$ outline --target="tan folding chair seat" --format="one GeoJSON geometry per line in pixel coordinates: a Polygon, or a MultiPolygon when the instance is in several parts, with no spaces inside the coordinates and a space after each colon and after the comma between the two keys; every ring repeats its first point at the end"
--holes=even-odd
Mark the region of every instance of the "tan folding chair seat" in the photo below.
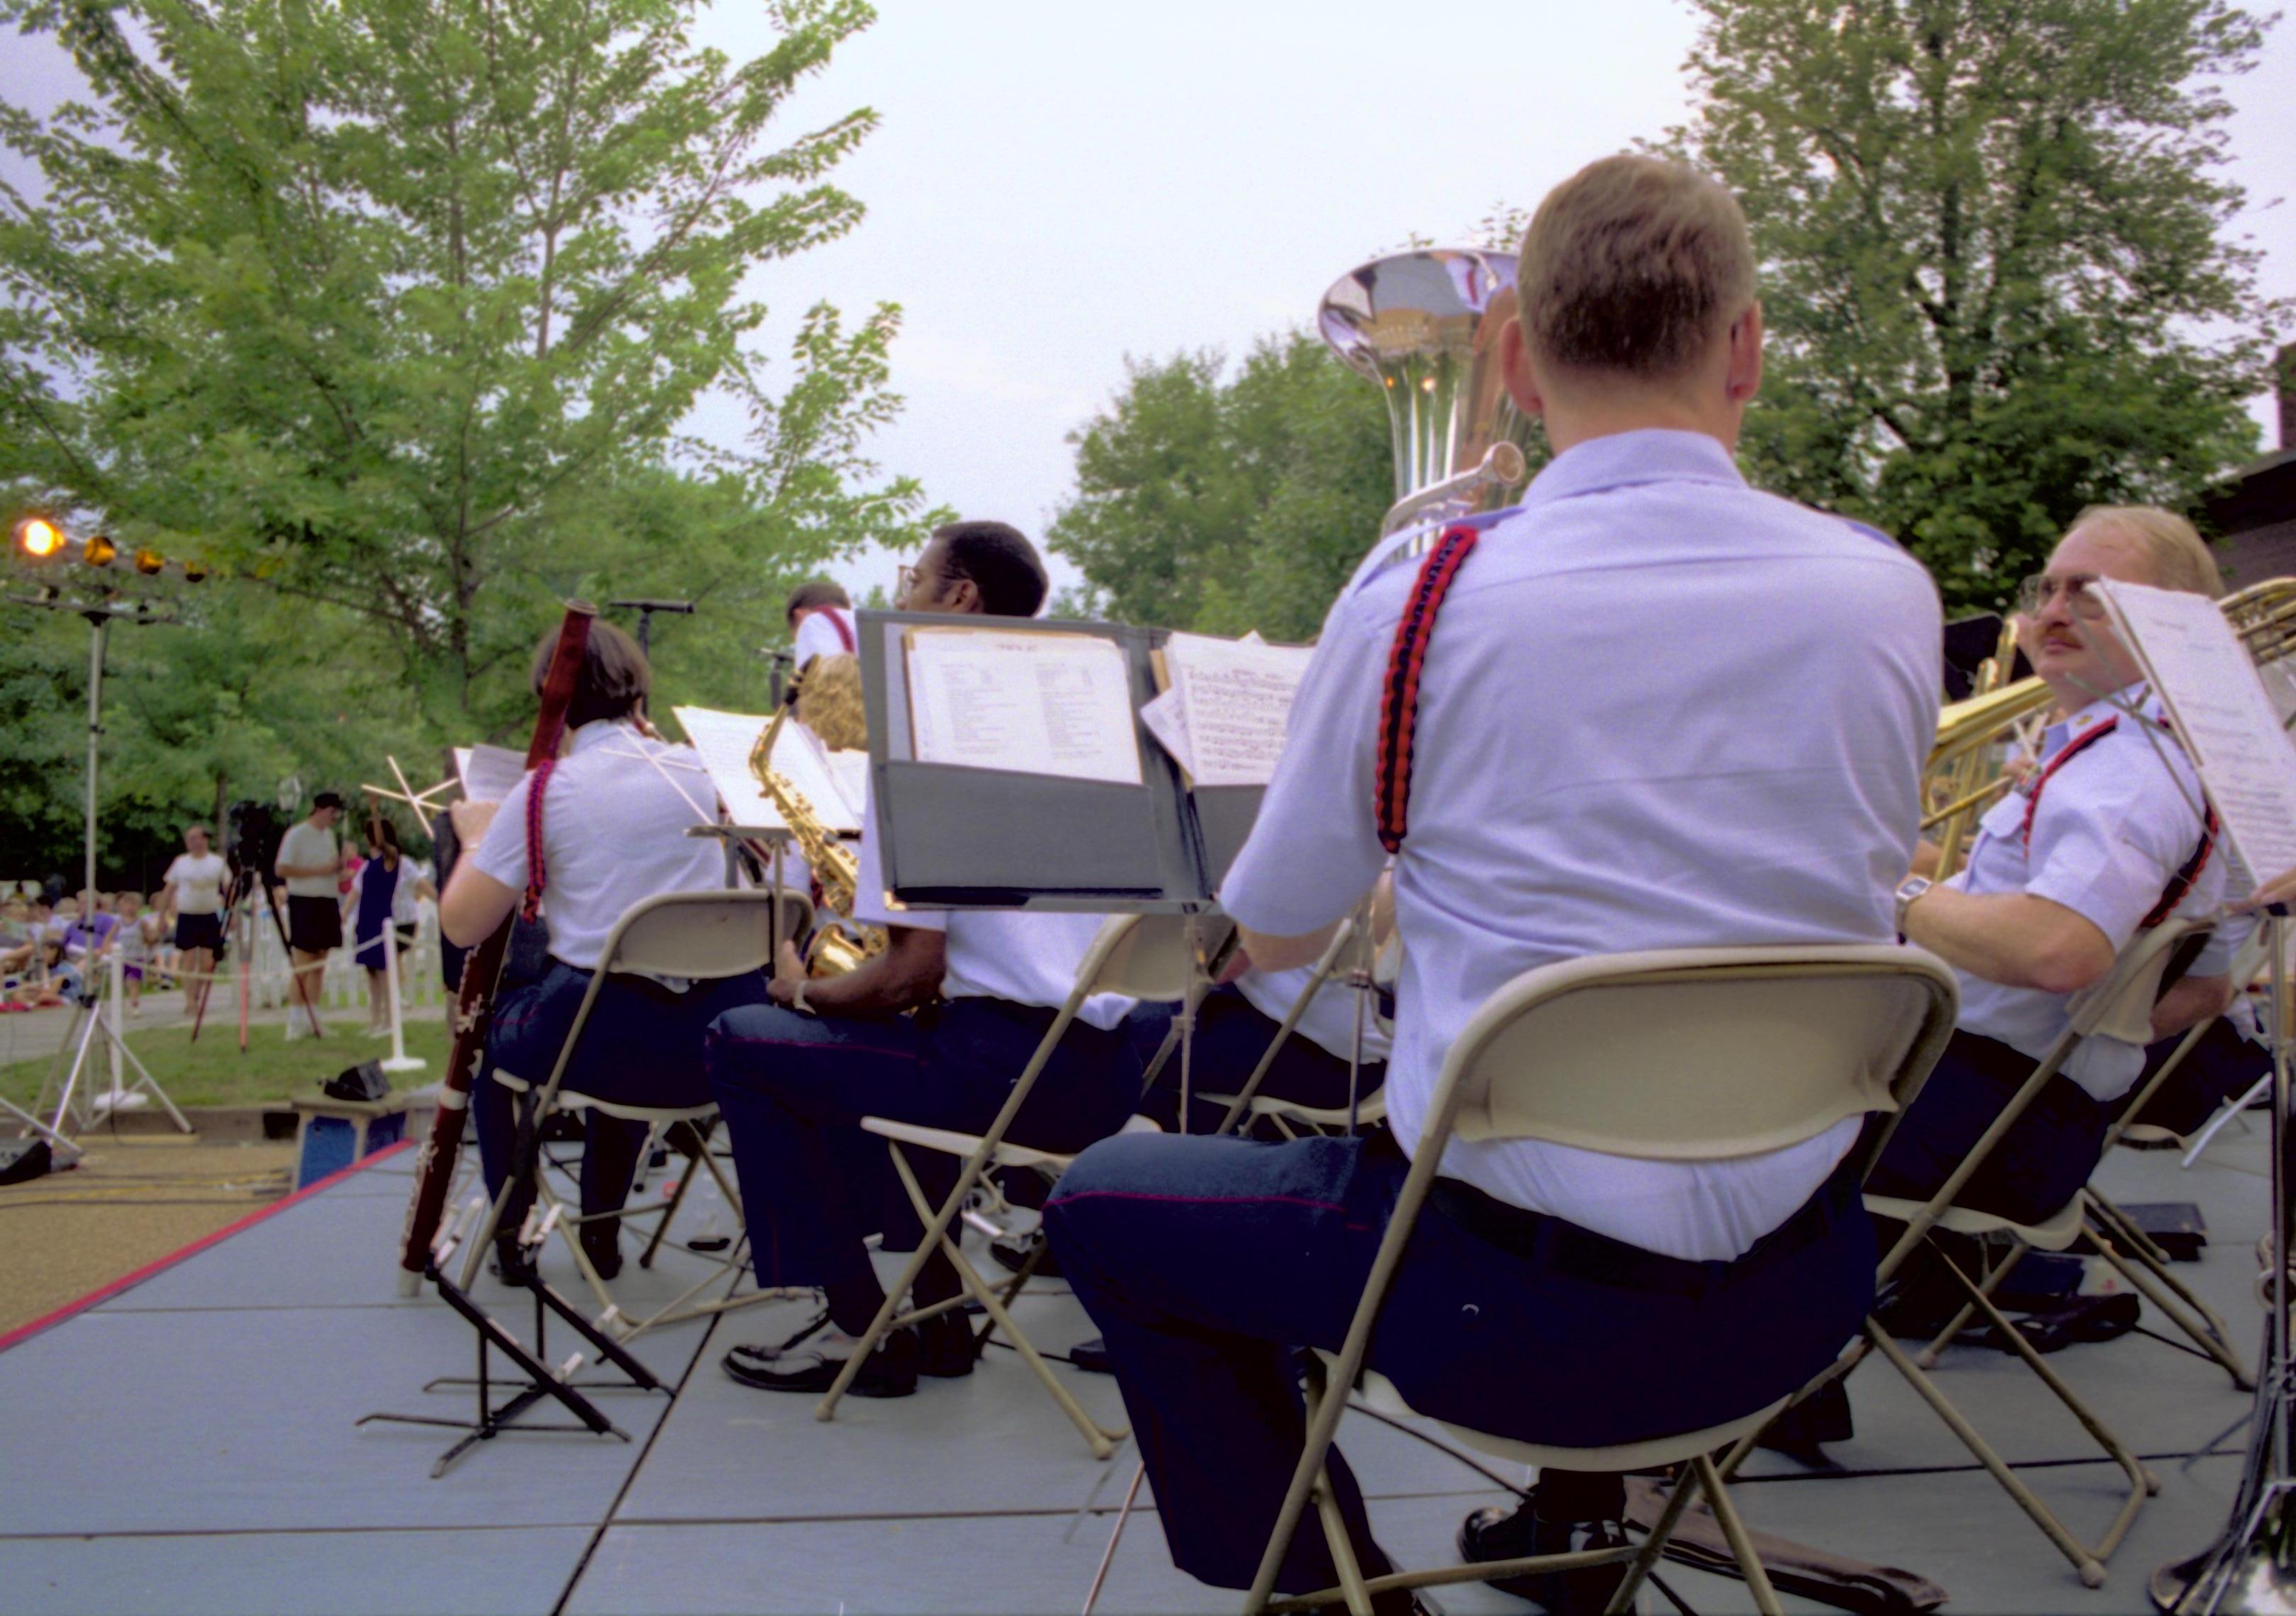
{"type": "MultiPolygon", "coordinates": [[[[645,1255],[649,1260],[690,1185],[695,1166],[710,1175],[738,1223],[742,1216],[738,1190],[709,1149],[707,1128],[718,1115],[715,1103],[668,1107],[637,1106],[564,1088],[564,1078],[608,976],[619,972],[715,981],[772,966],[778,940],[801,937],[812,920],[812,904],[801,894],[756,890],[672,891],[633,904],[616,923],[535,1107],[530,1125],[537,1133],[553,1112],[590,1110],[664,1131],[682,1121],[693,1126],[701,1144],[673,1198],[664,1202],[596,1214],[595,1218],[656,1217],[660,1221],[645,1255]]],[[[643,1319],[626,1318],[577,1236],[579,1226],[594,1218],[570,1214],[538,1156],[533,1190],[541,1234],[556,1228],[602,1310],[600,1324],[627,1340],[654,1326],[767,1300],[765,1293],[734,1296],[747,1267],[745,1224],[723,1257],[702,1255],[712,1269],[698,1283],[643,1319]],[[698,1303],[693,1299],[719,1283],[726,1286],[724,1296],[698,1303]]],[[[507,1178],[465,1256],[461,1284],[471,1287],[516,1183],[507,1178]]],[[[496,1068],[492,1079],[517,1094],[533,1089],[529,1079],[496,1068]]]]}
{"type": "MultiPolygon", "coordinates": [[[[1225,1133],[1235,1128],[1244,1116],[1272,1121],[1287,1137],[1296,1137],[1301,1128],[1329,1132],[1385,1120],[1385,1096],[1377,1088],[1357,1097],[1352,1117],[1346,1108],[1316,1108],[1259,1093],[1285,1041],[1292,1036],[1311,1003],[1331,978],[1357,934],[1357,916],[1341,922],[1245,1083],[1235,1095],[1205,1093],[1200,1096],[1205,1103],[1225,1104],[1227,1109],[1215,1133],[1225,1133]]],[[[1390,938],[1390,946],[1399,950],[1399,941],[1390,938]]]]}
{"type": "Polygon", "coordinates": [[[1365,1370],[1365,1358],[1389,1288],[1449,1139],[1539,1139],[1647,1161],[1715,1160],[1761,1153],[1816,1136],[1849,1116],[1899,1111],[1912,1097],[1950,1036],[1958,1003],[1952,972],[1920,948],[1846,945],[1645,951],[1567,961],[1524,973],[1493,994],[1449,1051],[1406,1179],[1341,1351],[1311,1359],[1306,1441],[1245,1610],[1292,1610],[1341,1602],[1360,1616],[1383,1591],[1617,1563],[1630,1567],[1611,1609],[1627,1608],[1696,1490],[1706,1496],[1762,1612],[1777,1612],[1777,1600],[1710,1454],[1761,1429],[1788,1399],[1700,1430],[1595,1449],[1538,1444],[1445,1423],[1467,1445],[1511,1459],[1595,1472],[1687,1461],[1699,1487],[1679,1482],[1641,1546],[1362,1577],[1324,1462],[1352,1387],[1387,1412],[1410,1412],[1392,1384],[1365,1370]],[[1269,1602],[1283,1555],[1312,1501],[1341,1576],[1340,1587],[1269,1602]]]}
{"type": "Polygon", "coordinates": [[[1108,1459],[1129,1431],[1102,1428],[1057,1379],[1012,1317],[1007,1306],[1030,1276],[1029,1269],[993,1288],[967,1260],[952,1233],[970,1193],[992,1165],[1029,1166],[1059,1170],[1072,1159],[1065,1154],[1034,1150],[1006,1141],[1006,1133],[1086,997],[1111,992],[1145,1000],[1182,1001],[1204,980],[1204,967],[1233,927],[1226,919],[1141,914],[1111,918],[1103,925],[1081,962],[1074,985],[990,1126],[980,1136],[921,1127],[892,1119],[865,1117],[860,1126],[888,1139],[893,1164],[924,1228],[922,1238],[873,1322],[816,1409],[816,1417],[829,1421],[869,1352],[892,1330],[962,1306],[967,1294],[980,1304],[1083,1437],[1096,1459],[1108,1459]],[[901,1148],[904,1144],[965,1158],[955,1187],[937,1210],[928,1202],[901,1148]],[[936,1249],[946,1254],[963,1283],[960,1296],[915,1310],[903,1305],[920,1272],[936,1249]]]}
{"type": "MultiPolygon", "coordinates": [[[[1937,1259],[1966,1293],[1967,1304],[1943,1333],[1917,1357],[1905,1352],[1875,1318],[1866,1320],[1864,1340],[1795,1397],[1796,1402],[1854,1369],[1869,1350],[1878,1351],[1891,1364],[2073,1566],[2085,1586],[2102,1587],[2110,1558],[2128,1530],[2144,1498],[2159,1490],[2159,1480],[2049,1365],[1991,1300],[2024,1246],[2052,1251],[2067,1250],[2087,1228],[2103,1250],[2110,1244],[2086,1218],[2086,1191],[2039,1224],[2025,1224],[1956,1203],[1956,1198],[2085,1037],[2105,1026],[2128,1026],[2136,1014],[2148,1016],[2169,953],[2205,922],[2172,920],[2134,939],[2105,978],[2074,1001],[2070,1026],[2045,1054],[2016,1095],[1928,1202],[1870,1194],[1865,1197],[1869,1211],[1905,1223],[1906,1230],[1881,1260],[1880,1277],[1888,1280],[1936,1227],[1976,1236],[2005,1232],[2018,1243],[2006,1259],[1973,1281],[1941,1251],[1937,1259]],[[2127,1495],[2103,1535],[2094,1545],[2082,1542],[2030,1489],[1925,1372],[1973,1313],[1980,1313],[2128,1480],[2127,1495]]],[[[1722,1467],[1727,1477],[1755,1446],[1751,1437],[1741,1441],[1722,1467]]]]}

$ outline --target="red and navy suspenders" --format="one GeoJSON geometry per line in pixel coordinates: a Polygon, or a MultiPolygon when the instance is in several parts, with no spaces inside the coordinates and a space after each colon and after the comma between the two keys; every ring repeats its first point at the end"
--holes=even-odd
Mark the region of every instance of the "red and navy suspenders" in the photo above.
{"type": "MultiPolygon", "coordinates": [[[[2210,860],[2219,826],[2212,805],[2206,808],[2203,832],[2194,850],[2169,882],[2160,901],[2140,923],[2140,930],[2148,930],[2164,922],[2188,892],[2210,860]]],[[[2037,776],[2030,792],[2021,829],[2021,843],[2029,852],[2032,829],[2041,796],[2050,779],[2077,755],[2117,729],[2120,720],[2117,715],[2096,725],[2062,746],[2037,776]]],[[[2157,720],[2164,729],[2169,727],[2165,720],[2157,720]]]]}
{"type": "Polygon", "coordinates": [[[537,919],[546,876],[543,840],[544,800],[549,779],[558,759],[554,757],[546,759],[537,767],[530,779],[525,815],[529,877],[520,912],[521,918],[530,923],[537,919]]]}
{"type": "Polygon", "coordinates": [[[1423,561],[1400,619],[1391,648],[1381,711],[1374,785],[1377,833],[1382,847],[1391,856],[1398,851],[1407,832],[1407,810],[1420,682],[1436,617],[1462,563],[1480,536],[1479,527],[1463,523],[1445,529],[1423,561]]]}

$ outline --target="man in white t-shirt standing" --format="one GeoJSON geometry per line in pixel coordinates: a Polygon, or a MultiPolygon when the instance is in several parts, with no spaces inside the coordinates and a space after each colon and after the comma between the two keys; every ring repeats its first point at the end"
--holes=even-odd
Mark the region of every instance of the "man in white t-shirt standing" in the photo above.
{"type": "Polygon", "coordinates": [[[193,824],[184,830],[184,852],[175,858],[165,874],[162,919],[174,923],[174,945],[180,953],[185,988],[185,1013],[196,1020],[201,1012],[210,986],[208,979],[225,951],[224,895],[228,873],[225,857],[210,849],[210,833],[206,824],[193,824]]]}
{"type": "Polygon", "coordinates": [[[320,1032],[316,1008],[327,954],[341,944],[339,876],[343,859],[332,831],[342,807],[340,796],[331,791],[316,794],[311,814],[284,833],[275,862],[275,873],[284,883],[287,894],[293,993],[289,1011],[288,1035],[291,1038],[320,1032]]]}

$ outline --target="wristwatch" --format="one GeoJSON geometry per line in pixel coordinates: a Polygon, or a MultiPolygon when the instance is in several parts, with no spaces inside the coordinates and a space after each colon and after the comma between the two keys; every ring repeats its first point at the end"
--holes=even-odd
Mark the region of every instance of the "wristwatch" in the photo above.
{"type": "Polygon", "coordinates": [[[1931,889],[1933,882],[1928,877],[1912,876],[1897,887],[1895,897],[1895,928],[1900,938],[1906,936],[1906,925],[1909,909],[1915,902],[1931,889]]]}

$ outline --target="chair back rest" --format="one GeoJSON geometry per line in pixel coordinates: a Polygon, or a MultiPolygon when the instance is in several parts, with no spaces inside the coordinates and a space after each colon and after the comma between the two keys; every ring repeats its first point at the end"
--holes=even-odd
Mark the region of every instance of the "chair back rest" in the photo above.
{"type": "Polygon", "coordinates": [[[1442,1122],[1464,1139],[1531,1138],[1647,1160],[1720,1159],[1764,1153],[1815,1136],[1844,1118],[1906,1105],[1951,1035],[1959,1003],[1951,969],[1922,948],[1886,945],[1816,945],[1655,950],[1585,957],[1538,968],[1505,985],[1486,1002],[1449,1053],[1426,1131],[1432,1137],[1442,1122]]]}
{"type": "Polygon", "coordinates": [[[2212,923],[2205,918],[2172,919],[2136,935],[2104,976],[2073,996],[2067,1006],[2070,1034],[2076,1038],[2099,1034],[2141,1046],[2152,1042],[2152,1012],[2160,995],[2161,980],[2176,947],[2194,933],[2212,931],[2212,923]]]}
{"type": "MultiPolygon", "coordinates": [[[[1185,997],[1193,963],[1187,916],[1168,913],[1114,916],[1103,924],[1086,957],[1090,994],[1116,993],[1144,1000],[1177,1002],[1185,997]]],[[[1205,959],[1211,959],[1233,931],[1234,923],[1221,915],[1198,915],[1194,939],[1205,959]]]]}
{"type": "Polygon", "coordinates": [[[802,895],[785,891],[777,896],[768,889],[686,891],[658,894],[632,906],[618,922],[601,957],[602,970],[704,980],[730,977],[758,969],[771,970],[777,940],[801,937],[811,918],[811,902],[802,895]]]}

